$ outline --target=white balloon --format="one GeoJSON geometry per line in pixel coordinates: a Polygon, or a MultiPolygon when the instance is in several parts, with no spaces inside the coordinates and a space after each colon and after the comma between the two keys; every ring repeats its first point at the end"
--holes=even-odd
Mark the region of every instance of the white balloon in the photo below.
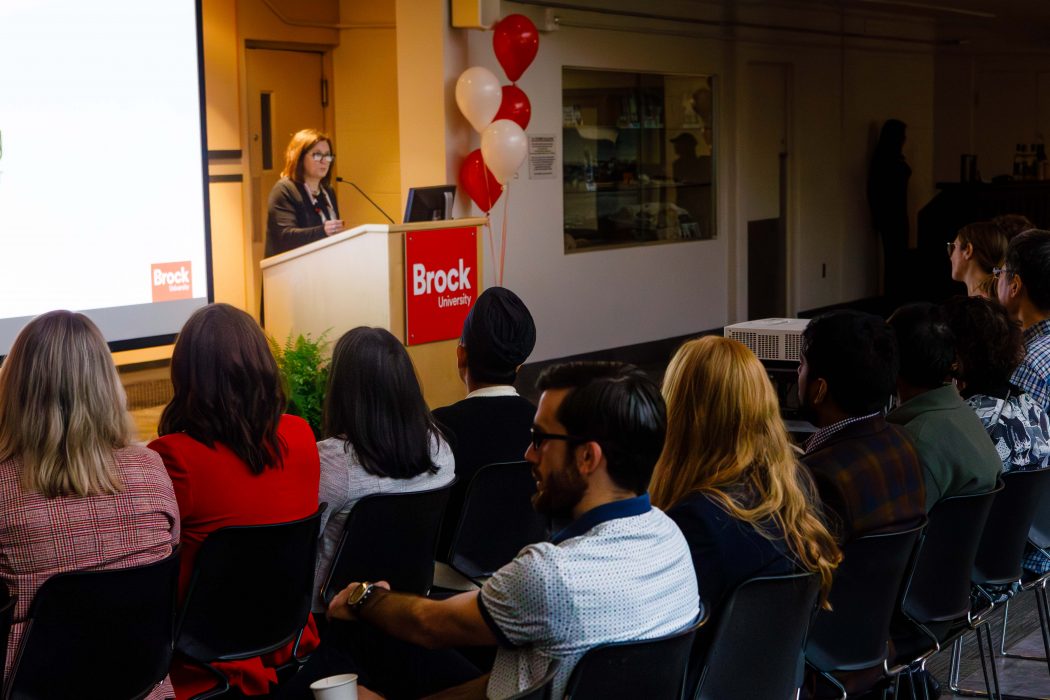
{"type": "Polygon", "coordinates": [[[455,93],[457,105],[476,131],[480,132],[488,126],[498,111],[502,101],[502,88],[497,77],[488,69],[476,66],[466,69],[458,79],[455,93]]]}
{"type": "Polygon", "coordinates": [[[514,175],[524,161],[527,154],[527,139],[524,130],[514,121],[507,119],[501,119],[491,123],[481,134],[481,151],[484,162],[495,178],[502,184],[506,184],[514,175]]]}

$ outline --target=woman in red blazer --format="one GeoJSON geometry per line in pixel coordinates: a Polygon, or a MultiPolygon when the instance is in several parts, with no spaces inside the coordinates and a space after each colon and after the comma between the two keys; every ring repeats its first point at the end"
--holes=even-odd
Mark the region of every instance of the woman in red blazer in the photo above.
{"type": "MultiPolygon", "coordinates": [[[[320,462],[313,433],[304,420],[283,413],[286,404],[277,367],[261,329],[247,313],[225,304],[212,304],[195,312],[180,332],[173,353],[171,369],[174,396],[162,414],[159,429],[160,437],[149,445],[161,455],[173,483],[181,517],[182,549],[179,591],[184,596],[200,546],[209,533],[226,526],[280,523],[307,517],[317,511],[320,462]]],[[[264,695],[277,680],[275,668],[290,659],[291,645],[270,655],[215,665],[243,695],[264,695]]],[[[203,668],[175,658],[171,673],[178,700],[190,697],[215,685],[215,678],[203,668]]],[[[301,640],[299,652],[306,655],[317,646],[318,638],[312,619],[301,640]]]]}

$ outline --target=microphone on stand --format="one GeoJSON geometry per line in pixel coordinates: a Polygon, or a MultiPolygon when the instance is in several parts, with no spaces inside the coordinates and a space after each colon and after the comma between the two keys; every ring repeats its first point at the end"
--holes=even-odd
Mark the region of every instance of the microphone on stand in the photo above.
{"type": "Polygon", "coordinates": [[[341,177],[336,177],[337,182],[352,186],[360,194],[392,224],[395,223],[393,219],[359,187],[353,182],[341,177]]]}

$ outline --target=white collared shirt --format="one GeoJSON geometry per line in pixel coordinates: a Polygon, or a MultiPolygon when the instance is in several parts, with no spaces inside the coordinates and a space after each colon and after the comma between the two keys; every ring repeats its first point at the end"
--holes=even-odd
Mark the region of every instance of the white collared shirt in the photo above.
{"type": "Polygon", "coordinates": [[[511,385],[496,385],[479,388],[468,393],[466,398],[500,397],[511,396],[519,396],[517,390],[511,385]]]}

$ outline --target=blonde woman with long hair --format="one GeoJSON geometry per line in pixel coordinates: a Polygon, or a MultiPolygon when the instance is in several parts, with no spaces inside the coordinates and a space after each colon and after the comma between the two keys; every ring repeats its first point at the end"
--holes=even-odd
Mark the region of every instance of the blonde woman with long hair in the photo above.
{"type": "Polygon", "coordinates": [[[784,574],[800,569],[819,573],[825,599],[842,554],[820,517],[811,478],[796,458],[781,417],[776,394],[760,361],[747,347],[733,340],[714,335],[690,341],[680,348],[667,368],[663,388],[668,414],[668,430],[664,449],[656,466],[650,488],[652,503],[666,511],[682,530],[690,546],[702,596],[717,616],[722,604],[737,585],[754,576],[784,574]]]}
{"type": "MultiPolygon", "coordinates": [[[[132,446],[133,428],[126,407],[125,395],[105,341],[96,326],[83,314],[55,310],[32,320],[17,337],[0,371],[0,579],[18,599],[8,643],[6,667],[9,671],[22,634],[25,619],[37,589],[52,575],[66,571],[124,568],[150,563],[167,557],[179,540],[179,515],[173,487],[159,455],[143,447],[132,446]]],[[[149,697],[170,697],[174,694],[167,679],[149,697]]]]}

